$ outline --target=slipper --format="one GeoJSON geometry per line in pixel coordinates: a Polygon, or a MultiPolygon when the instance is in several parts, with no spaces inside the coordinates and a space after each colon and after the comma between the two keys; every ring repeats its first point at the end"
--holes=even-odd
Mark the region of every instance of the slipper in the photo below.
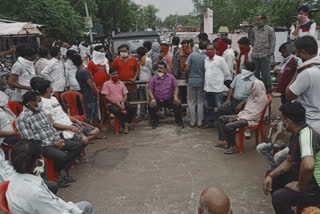
{"type": "Polygon", "coordinates": [[[128,129],[122,128],[120,128],[120,132],[123,134],[128,134],[128,129]]]}
{"type": "Polygon", "coordinates": [[[225,149],[229,149],[229,146],[225,144],[219,143],[215,144],[215,147],[225,149]]]}
{"type": "Polygon", "coordinates": [[[107,136],[106,136],[102,134],[99,135],[95,138],[98,139],[107,139],[107,136]]]}
{"type": "Polygon", "coordinates": [[[230,155],[240,153],[238,148],[228,148],[230,149],[226,149],[224,152],[224,154],[230,155]]]}

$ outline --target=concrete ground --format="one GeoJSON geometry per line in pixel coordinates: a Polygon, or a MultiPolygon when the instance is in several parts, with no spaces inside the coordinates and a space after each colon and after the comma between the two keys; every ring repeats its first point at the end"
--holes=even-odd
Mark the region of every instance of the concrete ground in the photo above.
{"type": "MultiPolygon", "coordinates": [[[[187,126],[183,129],[174,127],[172,117],[170,121],[165,121],[157,130],[152,130],[145,122],[137,124],[136,129],[127,135],[116,136],[111,130],[107,132],[108,140],[96,140],[94,144],[90,145],[86,150],[89,163],[79,165],[71,170],[71,175],[80,178],[68,188],[59,190],[58,195],[68,201],[88,200],[93,204],[96,214],[108,213],[127,214],[194,214],[197,207],[200,194],[203,189],[211,185],[221,187],[230,196],[232,203],[232,208],[235,214],[243,213],[252,214],[264,213],[268,214],[273,213],[270,198],[265,196],[261,190],[265,172],[269,165],[255,151],[254,134],[250,140],[245,140],[244,153],[230,156],[223,155],[223,150],[213,147],[217,140],[217,129],[192,129],[187,126]]],[[[276,110],[279,102],[272,104],[276,110]]]]}

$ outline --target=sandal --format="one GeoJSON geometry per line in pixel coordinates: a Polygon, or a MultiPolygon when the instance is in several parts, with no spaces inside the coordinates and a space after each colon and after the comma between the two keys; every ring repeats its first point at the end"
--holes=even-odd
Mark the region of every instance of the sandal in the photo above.
{"type": "Polygon", "coordinates": [[[128,129],[124,128],[120,128],[120,132],[123,134],[128,134],[128,129]]]}
{"type": "Polygon", "coordinates": [[[94,139],[107,139],[107,136],[103,135],[105,134],[101,134],[99,135],[94,139]]]}
{"type": "Polygon", "coordinates": [[[240,153],[238,148],[234,148],[232,147],[230,148],[225,150],[224,153],[225,154],[230,155],[240,153]]]}
{"type": "Polygon", "coordinates": [[[225,149],[229,149],[229,146],[226,144],[222,143],[219,143],[215,144],[215,147],[225,149]]]}

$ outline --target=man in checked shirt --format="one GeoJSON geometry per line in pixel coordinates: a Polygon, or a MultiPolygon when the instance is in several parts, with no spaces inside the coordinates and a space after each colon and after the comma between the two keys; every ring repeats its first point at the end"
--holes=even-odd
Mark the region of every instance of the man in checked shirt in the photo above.
{"type": "Polygon", "coordinates": [[[71,177],[66,175],[66,171],[71,167],[74,160],[76,158],[80,155],[81,149],[81,143],[62,139],[57,131],[45,113],[41,109],[42,104],[41,101],[41,97],[39,93],[33,91],[29,91],[23,95],[23,104],[25,107],[23,111],[19,116],[16,121],[16,127],[23,140],[24,139],[31,140],[37,140],[41,141],[42,150],[43,156],[54,161],[55,171],[60,173],[60,177],[58,181],[60,187],[66,187],[70,183],[76,181],[71,177]]]}

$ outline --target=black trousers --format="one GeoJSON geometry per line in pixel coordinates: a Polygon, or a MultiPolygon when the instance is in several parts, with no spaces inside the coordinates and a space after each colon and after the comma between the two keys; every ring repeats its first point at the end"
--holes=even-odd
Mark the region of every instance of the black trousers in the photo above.
{"type": "Polygon", "coordinates": [[[292,214],[296,213],[290,208],[297,205],[304,206],[309,206],[316,205],[320,204],[320,189],[318,185],[317,185],[315,181],[311,183],[307,186],[303,192],[297,192],[284,186],[293,181],[297,180],[292,177],[291,173],[287,173],[273,179],[272,190],[271,194],[272,200],[272,204],[276,214],[292,214]]]}
{"type": "Polygon", "coordinates": [[[126,102],[125,105],[125,110],[127,110],[127,113],[123,113],[120,107],[116,105],[110,105],[109,108],[110,112],[114,114],[119,120],[121,124],[121,126],[123,126],[125,122],[130,123],[132,122],[137,112],[137,107],[136,105],[132,105],[126,102]]]}
{"type": "Polygon", "coordinates": [[[149,104],[149,111],[152,123],[158,123],[159,121],[159,117],[157,114],[160,108],[164,107],[175,110],[174,111],[175,121],[177,123],[182,123],[182,106],[180,105],[176,105],[175,106],[173,97],[169,99],[162,101],[158,100],[158,99],[156,100],[157,104],[155,107],[151,107],[149,104]]]}
{"type": "Polygon", "coordinates": [[[81,143],[79,142],[72,141],[68,140],[65,140],[65,145],[63,148],[59,149],[53,146],[48,146],[42,147],[42,150],[43,156],[49,159],[53,160],[55,169],[57,171],[59,171],[63,169],[67,170],[71,167],[74,160],[79,156],[82,149],[81,143]]]}
{"type": "Polygon", "coordinates": [[[219,107],[217,114],[217,117],[224,115],[233,115],[236,113],[234,112],[236,108],[243,100],[237,100],[232,97],[230,101],[230,104],[226,105],[221,105],[223,106],[219,107]]]}
{"type": "Polygon", "coordinates": [[[50,191],[55,194],[58,192],[59,186],[58,188],[58,183],[54,181],[52,181],[44,180],[45,183],[50,191]]]}

